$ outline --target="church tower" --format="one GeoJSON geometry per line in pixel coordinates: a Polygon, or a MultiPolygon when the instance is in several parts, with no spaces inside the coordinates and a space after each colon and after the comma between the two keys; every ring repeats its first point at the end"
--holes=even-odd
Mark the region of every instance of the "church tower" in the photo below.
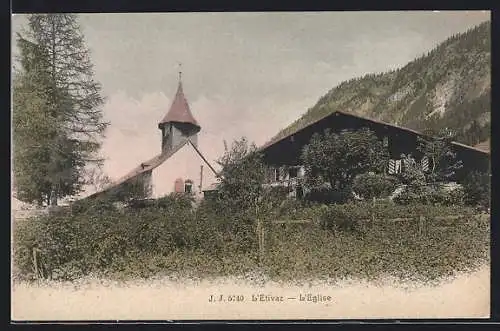
{"type": "Polygon", "coordinates": [[[176,146],[182,143],[189,138],[194,145],[197,146],[197,135],[201,128],[190,111],[189,105],[184,95],[181,78],[182,72],[179,72],[179,79],[177,92],[169,110],[164,118],[160,122],[158,126],[162,133],[162,153],[167,152],[176,146]]]}

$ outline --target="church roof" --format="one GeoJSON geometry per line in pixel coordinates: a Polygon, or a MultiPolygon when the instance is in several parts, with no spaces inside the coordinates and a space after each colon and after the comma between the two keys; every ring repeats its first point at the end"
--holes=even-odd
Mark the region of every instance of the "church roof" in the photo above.
{"type": "Polygon", "coordinates": [[[147,161],[143,162],[127,174],[117,180],[104,190],[94,193],[83,199],[95,197],[112,190],[144,173],[150,172],[162,164],[179,150],[191,140],[187,139],[182,142],[173,148],[165,152],[160,153],[151,159],[147,161]]]}
{"type": "Polygon", "coordinates": [[[94,193],[82,199],[92,198],[99,196],[107,192],[109,192],[120,187],[123,184],[135,178],[144,173],[150,172],[164,163],[168,159],[174,155],[180,149],[187,144],[191,145],[203,160],[210,168],[214,172],[217,177],[218,175],[217,173],[204,157],[191,141],[189,138],[177,145],[173,148],[163,152],[159,154],[147,161],[143,162],[127,174],[117,180],[104,190],[94,193]]]}
{"type": "Polygon", "coordinates": [[[160,121],[159,126],[163,125],[165,123],[172,122],[189,123],[198,127],[200,127],[196,120],[192,114],[188,103],[184,95],[181,81],[179,81],[178,88],[174,99],[168,112],[164,118],[160,121]]]}

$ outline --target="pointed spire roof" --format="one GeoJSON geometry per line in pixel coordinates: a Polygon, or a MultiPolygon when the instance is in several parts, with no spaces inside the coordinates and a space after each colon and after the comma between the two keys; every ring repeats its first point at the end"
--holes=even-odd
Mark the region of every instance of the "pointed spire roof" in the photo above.
{"type": "Polygon", "coordinates": [[[182,85],[181,76],[181,72],[179,72],[179,79],[178,88],[174,99],[168,112],[164,118],[160,121],[159,126],[162,126],[164,123],[173,122],[189,123],[194,125],[200,127],[196,120],[192,114],[188,103],[184,95],[182,85]]]}

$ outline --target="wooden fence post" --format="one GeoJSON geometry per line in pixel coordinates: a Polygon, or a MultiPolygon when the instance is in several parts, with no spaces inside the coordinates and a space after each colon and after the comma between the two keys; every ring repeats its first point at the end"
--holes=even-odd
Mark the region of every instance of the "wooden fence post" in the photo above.
{"type": "Polygon", "coordinates": [[[261,242],[262,255],[262,259],[264,258],[265,254],[265,225],[263,224],[261,224],[261,238],[262,244],[261,242]]]}
{"type": "Polygon", "coordinates": [[[38,269],[37,252],[36,248],[33,248],[32,252],[33,256],[33,263],[35,276],[37,281],[39,282],[40,280],[40,273],[38,269]]]}
{"type": "Polygon", "coordinates": [[[259,219],[257,219],[257,231],[256,229],[258,240],[258,249],[259,259],[259,263],[262,263],[264,252],[264,243],[265,245],[264,238],[264,227],[262,221],[259,219]]]}
{"type": "Polygon", "coordinates": [[[375,220],[375,211],[376,201],[375,197],[373,197],[371,214],[372,222],[376,221],[375,220]]]}

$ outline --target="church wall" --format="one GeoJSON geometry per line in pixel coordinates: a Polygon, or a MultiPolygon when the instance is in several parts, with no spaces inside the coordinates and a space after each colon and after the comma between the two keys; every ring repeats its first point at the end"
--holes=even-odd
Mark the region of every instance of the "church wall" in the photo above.
{"type": "Polygon", "coordinates": [[[193,191],[199,194],[200,176],[200,166],[203,165],[203,188],[207,187],[215,181],[215,177],[211,171],[206,165],[196,152],[192,146],[185,145],[170,158],[152,171],[152,176],[151,180],[152,186],[152,197],[157,198],[172,193],[174,190],[174,186],[176,178],[181,178],[184,180],[191,179],[193,182],[193,191]]]}

